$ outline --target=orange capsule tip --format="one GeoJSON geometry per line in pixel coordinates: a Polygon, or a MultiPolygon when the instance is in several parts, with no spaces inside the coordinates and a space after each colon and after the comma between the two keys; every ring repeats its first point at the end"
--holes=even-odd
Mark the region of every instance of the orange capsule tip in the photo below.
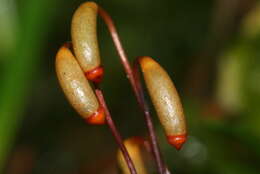
{"type": "Polygon", "coordinates": [[[87,79],[94,82],[95,83],[100,83],[102,81],[104,72],[104,68],[102,66],[98,66],[100,67],[97,67],[93,69],[86,72],[85,71],[85,75],[87,79]]]}
{"type": "Polygon", "coordinates": [[[71,48],[72,47],[72,43],[70,42],[65,42],[62,46],[67,48],[71,48]]]}
{"type": "Polygon", "coordinates": [[[101,125],[105,124],[106,120],[105,119],[105,113],[103,108],[101,107],[99,107],[99,109],[91,115],[85,119],[88,124],[97,125],[101,125]]]}
{"type": "Polygon", "coordinates": [[[186,142],[187,138],[187,135],[185,134],[181,134],[183,135],[171,135],[167,136],[167,139],[169,143],[170,144],[176,148],[178,150],[180,150],[185,142],[186,142]]]}
{"type": "Polygon", "coordinates": [[[144,144],[145,141],[144,138],[143,138],[139,136],[133,136],[135,137],[131,137],[130,140],[132,140],[134,143],[139,144],[144,144]]]}

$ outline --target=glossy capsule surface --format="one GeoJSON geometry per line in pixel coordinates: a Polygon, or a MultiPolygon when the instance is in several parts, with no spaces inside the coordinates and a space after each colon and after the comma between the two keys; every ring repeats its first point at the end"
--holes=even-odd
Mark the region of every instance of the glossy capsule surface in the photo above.
{"type": "Polygon", "coordinates": [[[79,62],[79,63],[87,77],[91,80],[95,81],[96,76],[100,79],[103,74],[103,70],[100,66],[100,57],[98,43],[96,27],[97,19],[97,15],[98,7],[96,3],[92,2],[86,2],[82,4],[79,7],[75,12],[72,19],[71,28],[71,32],[73,48],[76,58],[79,62]],[[89,72],[94,71],[91,73],[89,72]]]}
{"type": "Polygon", "coordinates": [[[152,101],[160,121],[163,126],[167,136],[168,142],[172,145],[177,149],[180,149],[186,140],[186,123],[182,106],[181,102],[175,87],[172,81],[166,71],[155,61],[149,57],[141,57],[139,60],[143,74],[146,85],[152,101]]]}
{"type": "Polygon", "coordinates": [[[56,56],[56,71],[59,82],[66,96],[70,103],[74,108],[88,123],[93,124],[102,124],[105,122],[104,113],[103,109],[101,108],[93,91],[87,79],[86,79],[82,70],[71,51],[69,50],[68,45],[63,45],[59,50],[56,56]]]}

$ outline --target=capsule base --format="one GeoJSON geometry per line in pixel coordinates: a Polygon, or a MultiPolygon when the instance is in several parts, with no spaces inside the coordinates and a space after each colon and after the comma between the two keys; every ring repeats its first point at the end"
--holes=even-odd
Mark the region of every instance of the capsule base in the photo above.
{"type": "Polygon", "coordinates": [[[98,67],[93,69],[89,71],[85,72],[85,75],[87,79],[94,82],[95,83],[99,83],[101,82],[103,78],[104,70],[102,66],[100,66],[98,67]]]}
{"type": "Polygon", "coordinates": [[[98,107],[100,108],[94,113],[85,119],[85,120],[88,124],[99,125],[105,124],[106,120],[105,119],[105,113],[103,108],[102,107],[98,107]]]}
{"type": "Polygon", "coordinates": [[[187,135],[185,134],[181,135],[175,135],[167,136],[167,139],[169,143],[170,144],[176,148],[178,150],[180,150],[185,142],[186,142],[187,138],[187,135]]]}

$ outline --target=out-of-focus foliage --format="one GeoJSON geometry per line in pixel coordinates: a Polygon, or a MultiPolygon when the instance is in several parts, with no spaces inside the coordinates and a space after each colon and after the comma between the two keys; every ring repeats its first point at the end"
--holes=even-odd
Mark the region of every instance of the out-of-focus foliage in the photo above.
{"type": "MultiPolygon", "coordinates": [[[[132,62],[136,56],[152,56],[167,70],[174,81],[182,99],[187,119],[189,131],[189,140],[179,153],[167,144],[163,131],[153,111],[153,117],[162,152],[170,170],[174,173],[191,174],[201,173],[218,174],[258,174],[260,170],[259,162],[260,158],[260,110],[259,106],[260,90],[260,19],[259,2],[255,0],[236,0],[232,1],[222,0],[202,0],[198,1],[188,0],[165,0],[154,2],[147,0],[139,1],[100,0],[95,1],[110,13],[118,29],[122,42],[132,62]]],[[[0,173],[11,174],[43,174],[47,173],[64,174],[109,174],[118,171],[116,160],[117,147],[107,127],[86,125],[67,102],[58,84],[54,69],[54,60],[56,52],[63,43],[70,40],[70,24],[73,13],[83,0],[64,1],[58,0],[0,0],[0,144],[0,173]]],[[[106,27],[99,18],[98,23],[98,35],[102,59],[105,70],[105,77],[102,86],[109,107],[113,117],[123,136],[127,137],[147,134],[142,114],[139,110],[126,77],[121,66],[106,27]]]]}
{"type": "Polygon", "coordinates": [[[10,1],[6,0],[1,0],[0,13],[0,27],[1,25],[0,32],[0,36],[1,40],[0,45],[0,52],[1,58],[4,58],[3,54],[7,54],[8,50],[9,52],[11,48],[14,43],[15,38],[14,35],[17,25],[17,18],[15,2],[11,0],[10,1]]]}

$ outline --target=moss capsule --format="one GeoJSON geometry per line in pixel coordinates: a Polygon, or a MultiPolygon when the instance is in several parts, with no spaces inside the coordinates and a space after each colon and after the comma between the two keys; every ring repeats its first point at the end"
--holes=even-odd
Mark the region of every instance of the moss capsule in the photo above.
{"type": "Polygon", "coordinates": [[[144,79],[150,95],[154,106],[160,121],[163,126],[167,136],[168,142],[172,145],[179,150],[182,146],[186,139],[187,132],[186,131],[186,123],[182,106],[180,99],[174,85],[169,76],[161,66],[155,61],[149,57],[141,57],[140,60],[141,69],[143,73],[144,79]]]}
{"type": "Polygon", "coordinates": [[[75,58],[69,49],[67,45],[63,45],[59,50],[56,56],[56,72],[61,86],[67,98],[76,111],[90,124],[103,124],[105,121],[105,116],[103,108],[99,104],[97,99],[89,83],[85,77],[83,72],[75,58]]]}
{"type": "Polygon", "coordinates": [[[97,35],[96,30],[97,17],[98,5],[93,2],[86,2],[81,5],[75,12],[73,16],[71,27],[71,32],[73,48],[75,55],[87,78],[92,81],[96,82],[100,82],[102,78],[103,74],[103,69],[100,65],[100,59],[98,43],[97,35]]]}
{"type": "MultiPolygon", "coordinates": [[[[143,174],[147,174],[148,172],[146,168],[146,163],[145,161],[147,155],[149,155],[144,152],[146,152],[144,142],[146,141],[140,137],[133,137],[128,139],[127,138],[124,142],[124,146],[125,145],[134,164],[136,169],[137,173],[143,174]]],[[[117,157],[119,165],[122,170],[122,173],[125,174],[130,174],[130,172],[121,151],[119,149],[117,157]]]]}

